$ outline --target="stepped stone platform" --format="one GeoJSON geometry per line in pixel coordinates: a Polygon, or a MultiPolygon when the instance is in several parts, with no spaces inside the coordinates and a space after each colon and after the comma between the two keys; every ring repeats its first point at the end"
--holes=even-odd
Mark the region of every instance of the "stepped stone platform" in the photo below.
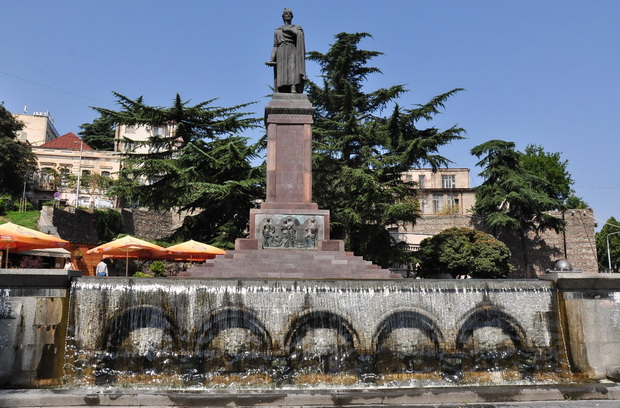
{"type": "Polygon", "coordinates": [[[398,274],[393,274],[389,269],[384,269],[349,252],[341,251],[321,251],[286,249],[274,249],[252,250],[237,249],[229,251],[224,255],[220,255],[190,269],[181,276],[208,278],[236,278],[299,279],[382,279],[403,278],[398,274]]]}

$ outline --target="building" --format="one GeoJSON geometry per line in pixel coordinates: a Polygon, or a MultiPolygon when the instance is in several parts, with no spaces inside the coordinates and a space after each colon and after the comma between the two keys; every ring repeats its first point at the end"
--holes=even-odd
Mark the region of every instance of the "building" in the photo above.
{"type": "MultiPolygon", "coordinates": [[[[437,216],[462,215],[468,214],[475,203],[475,194],[470,185],[470,169],[464,168],[442,168],[434,171],[430,169],[412,169],[403,174],[403,179],[408,182],[414,182],[417,187],[417,194],[422,218],[431,218],[437,216]]],[[[403,226],[390,228],[390,233],[398,242],[406,242],[411,250],[417,250],[421,241],[426,238],[433,236],[435,234],[416,229],[412,224],[403,226]]]]}
{"type": "Polygon", "coordinates": [[[135,126],[119,125],[116,127],[115,140],[115,151],[126,153],[137,153],[142,154],[151,152],[149,146],[145,144],[150,138],[157,136],[167,138],[175,135],[176,129],[176,125],[172,124],[163,124],[165,125],[153,126],[135,126]]]}
{"type": "Polygon", "coordinates": [[[13,114],[17,119],[25,125],[22,130],[18,132],[18,140],[23,143],[28,143],[33,146],[38,146],[59,137],[59,133],[54,126],[54,118],[47,112],[36,112],[31,115],[25,113],[23,114],[13,114]]]}
{"type": "Polygon", "coordinates": [[[116,201],[106,195],[110,180],[116,178],[121,166],[120,153],[94,150],[73,133],[69,133],[53,139],[39,146],[32,147],[32,151],[36,156],[38,164],[38,170],[32,179],[32,190],[30,200],[39,207],[45,202],[55,201],[62,205],[75,205],[92,208],[103,208],[116,207],[116,201]]]}
{"type": "Polygon", "coordinates": [[[475,194],[470,186],[470,170],[465,168],[445,168],[434,171],[431,169],[414,169],[410,170],[403,175],[405,181],[416,183],[418,191],[418,198],[422,215],[437,215],[466,214],[472,207],[475,203],[475,194]]]}

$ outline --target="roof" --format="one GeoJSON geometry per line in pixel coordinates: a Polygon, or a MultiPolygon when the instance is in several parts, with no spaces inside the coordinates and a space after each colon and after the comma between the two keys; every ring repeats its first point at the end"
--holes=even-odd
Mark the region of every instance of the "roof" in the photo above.
{"type": "Polygon", "coordinates": [[[81,148],[85,151],[93,151],[93,149],[85,143],[77,136],[74,133],[70,132],[69,133],[54,139],[39,146],[39,147],[44,148],[64,149],[69,150],[75,150],[79,151],[81,148]]]}

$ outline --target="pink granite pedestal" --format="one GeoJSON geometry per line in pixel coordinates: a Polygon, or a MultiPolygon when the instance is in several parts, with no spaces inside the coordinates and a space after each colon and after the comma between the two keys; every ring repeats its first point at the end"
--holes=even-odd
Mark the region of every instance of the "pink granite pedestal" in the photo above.
{"type": "Polygon", "coordinates": [[[189,275],[195,277],[234,278],[353,279],[385,279],[400,276],[344,251],[343,241],[330,239],[329,222],[329,210],[321,210],[312,200],[312,129],[314,109],[305,94],[276,93],[264,111],[268,135],[267,150],[267,161],[266,198],[259,208],[250,210],[250,221],[249,238],[235,241],[235,249],[191,269],[189,275]]]}

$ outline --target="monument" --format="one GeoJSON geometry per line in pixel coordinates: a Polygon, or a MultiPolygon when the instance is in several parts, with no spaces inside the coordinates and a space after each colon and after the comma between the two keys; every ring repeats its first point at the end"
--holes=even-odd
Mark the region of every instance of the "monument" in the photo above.
{"type": "MultiPolygon", "coordinates": [[[[585,277],[563,272],[550,273],[547,280],[443,280],[385,279],[390,273],[343,251],[342,242],[329,239],[329,212],[312,202],[311,176],[312,106],[294,82],[280,87],[265,110],[269,141],[267,198],[251,215],[250,237],[236,241],[236,249],[191,272],[197,279],[110,277],[81,277],[62,281],[37,278],[36,272],[0,270],[0,333],[8,333],[0,337],[0,388],[60,386],[71,390],[84,389],[86,394],[76,394],[74,406],[92,405],[155,406],[215,406],[388,405],[435,401],[445,392],[434,387],[468,385],[468,391],[459,388],[450,401],[490,402],[498,389],[483,388],[479,396],[470,390],[481,384],[555,384],[571,381],[570,364],[586,378],[602,379],[611,368],[618,368],[620,280],[612,276],[585,277]],[[397,388],[396,392],[386,395],[388,388],[397,388]],[[134,386],[130,399],[124,396],[134,386]]],[[[0,393],[0,406],[32,406],[32,397],[21,399],[21,391],[0,393]]],[[[37,405],[70,406],[56,401],[71,392],[52,390],[37,405]]],[[[554,399],[589,398],[582,389],[554,392],[554,399]]],[[[519,388],[503,387],[512,399],[522,398],[519,388]]],[[[595,383],[598,399],[614,390],[595,383]]],[[[292,14],[285,11],[285,26],[290,25],[292,14]]],[[[275,67],[282,61],[276,49],[275,67]]]]}
{"type": "Polygon", "coordinates": [[[306,78],[305,61],[305,39],[301,26],[292,24],[293,14],[290,9],[284,9],[282,16],[284,24],[275,30],[273,47],[270,59],[266,64],[274,69],[274,94],[265,109],[265,122],[268,136],[267,149],[266,198],[259,208],[250,210],[249,237],[235,241],[235,250],[193,268],[189,273],[195,277],[247,278],[319,278],[342,279],[386,279],[400,276],[344,251],[344,241],[330,239],[330,221],[329,210],[318,208],[318,204],[312,201],[312,131],[314,108],[302,90],[306,78]]]}

